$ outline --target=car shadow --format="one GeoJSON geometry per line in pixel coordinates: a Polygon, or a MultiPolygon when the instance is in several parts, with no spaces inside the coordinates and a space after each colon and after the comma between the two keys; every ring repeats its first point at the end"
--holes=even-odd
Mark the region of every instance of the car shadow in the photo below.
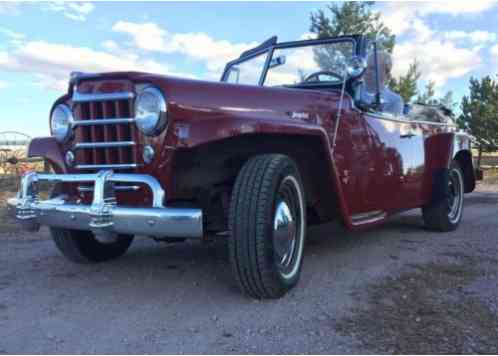
{"type": "MultiPolygon", "coordinates": [[[[228,255],[227,239],[223,238],[211,243],[189,242],[171,244],[158,242],[145,238],[138,238],[128,253],[119,259],[105,264],[99,264],[98,273],[110,268],[122,271],[118,276],[134,279],[141,279],[144,274],[147,279],[152,280],[169,288],[195,287],[198,292],[217,296],[228,291],[231,295],[241,295],[233,278],[228,255]]],[[[383,243],[393,243],[402,239],[404,233],[420,231],[424,232],[420,215],[401,215],[389,219],[386,224],[364,231],[351,232],[347,230],[338,223],[332,223],[310,227],[308,231],[309,240],[306,247],[304,259],[311,258],[318,262],[336,258],[337,254],[354,254],[354,250],[360,246],[383,243]]]]}

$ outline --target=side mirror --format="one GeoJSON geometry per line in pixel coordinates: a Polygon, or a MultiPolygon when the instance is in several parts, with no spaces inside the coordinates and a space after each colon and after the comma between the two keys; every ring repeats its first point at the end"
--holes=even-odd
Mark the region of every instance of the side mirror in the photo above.
{"type": "Polygon", "coordinates": [[[350,58],[346,64],[346,71],[349,78],[354,78],[352,79],[358,78],[363,75],[367,67],[367,63],[365,59],[361,57],[357,56],[354,56],[350,58]]]}
{"type": "Polygon", "coordinates": [[[269,69],[282,65],[286,63],[286,56],[282,55],[277,57],[276,57],[271,60],[269,64],[269,69]]]}

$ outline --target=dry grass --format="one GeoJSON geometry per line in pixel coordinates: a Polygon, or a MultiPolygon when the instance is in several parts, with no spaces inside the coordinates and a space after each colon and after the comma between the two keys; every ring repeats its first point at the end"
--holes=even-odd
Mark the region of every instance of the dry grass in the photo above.
{"type": "Polygon", "coordinates": [[[0,179],[0,233],[14,232],[19,231],[19,228],[15,222],[7,216],[7,210],[6,205],[7,199],[15,196],[17,189],[17,179],[14,177],[4,177],[0,179]]]}
{"type": "Polygon", "coordinates": [[[484,175],[483,184],[490,185],[498,185],[498,169],[489,169],[484,171],[484,175]]]}

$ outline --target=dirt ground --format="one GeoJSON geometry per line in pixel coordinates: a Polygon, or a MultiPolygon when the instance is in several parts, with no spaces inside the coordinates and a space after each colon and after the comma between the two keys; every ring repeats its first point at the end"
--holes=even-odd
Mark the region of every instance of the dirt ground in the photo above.
{"type": "Polygon", "coordinates": [[[384,226],[365,232],[351,233],[334,224],[312,228],[309,232],[310,242],[306,248],[303,271],[299,285],[282,299],[274,301],[252,301],[240,295],[232,279],[224,241],[203,245],[198,243],[160,244],[146,238],[137,238],[128,253],[116,261],[93,265],[76,265],[64,259],[56,249],[45,228],[37,234],[19,233],[13,225],[2,222],[0,237],[0,353],[382,353],[498,353],[498,191],[497,186],[484,184],[466,198],[462,224],[456,232],[442,234],[424,230],[420,212],[416,210],[391,218],[384,226]]]}

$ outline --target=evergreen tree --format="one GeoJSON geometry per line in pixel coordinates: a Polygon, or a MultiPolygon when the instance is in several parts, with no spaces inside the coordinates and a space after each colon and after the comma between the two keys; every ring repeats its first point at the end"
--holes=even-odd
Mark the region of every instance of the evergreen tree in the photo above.
{"type": "Polygon", "coordinates": [[[397,79],[393,78],[390,78],[388,85],[392,90],[400,94],[403,99],[405,103],[411,102],[414,97],[418,95],[417,83],[421,76],[421,73],[419,69],[419,63],[415,60],[410,66],[407,73],[401,76],[397,79]]]}
{"type": "Polygon", "coordinates": [[[373,1],[359,1],[357,2],[347,1],[339,4],[333,3],[327,6],[328,14],[323,10],[319,10],[315,13],[311,13],[311,24],[310,31],[316,34],[318,38],[342,36],[343,35],[363,34],[372,39],[378,38],[383,47],[391,53],[395,44],[395,36],[391,33],[390,29],[385,26],[381,19],[381,14],[372,10],[373,1]]]}
{"type": "Polygon", "coordinates": [[[417,102],[421,104],[430,105],[437,105],[438,101],[435,96],[435,82],[431,80],[430,79],[426,85],[425,90],[423,94],[418,97],[417,102]]]}
{"type": "Polygon", "coordinates": [[[483,152],[496,150],[498,147],[498,85],[489,75],[479,80],[471,77],[469,85],[470,94],[463,97],[461,105],[462,113],[457,121],[460,127],[469,131],[474,138],[479,150],[478,161],[477,165],[480,166],[481,158],[483,152]]]}
{"type": "MultiPolygon", "coordinates": [[[[317,38],[336,37],[334,36],[361,34],[365,35],[371,39],[377,39],[380,47],[392,53],[395,45],[395,37],[390,30],[383,22],[380,13],[373,10],[374,1],[361,1],[357,2],[347,1],[339,3],[332,3],[326,7],[326,10],[319,10],[311,14],[311,22],[310,31],[317,35],[317,38]]],[[[411,64],[407,73],[397,78],[388,78],[388,86],[394,91],[399,93],[403,98],[405,102],[409,102],[418,95],[417,84],[421,75],[418,62],[416,60],[411,64]]],[[[326,47],[315,51],[315,59],[322,69],[332,69],[331,60],[333,53],[328,53],[326,47]]],[[[343,50],[344,56],[348,54],[343,50]]]]}

